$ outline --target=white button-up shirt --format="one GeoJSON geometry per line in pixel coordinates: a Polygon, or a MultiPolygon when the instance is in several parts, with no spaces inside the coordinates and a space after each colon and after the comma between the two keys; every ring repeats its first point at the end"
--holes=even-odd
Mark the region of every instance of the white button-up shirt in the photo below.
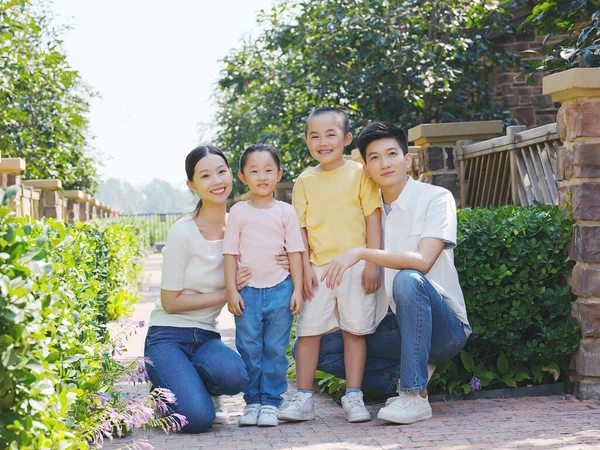
{"type": "MultiPolygon", "coordinates": [[[[383,249],[387,251],[417,251],[421,238],[438,238],[446,243],[445,247],[431,269],[425,276],[445,300],[458,319],[469,329],[465,303],[454,262],[453,249],[456,245],[457,222],[455,201],[450,191],[441,187],[416,181],[409,177],[406,185],[399,196],[391,205],[389,213],[382,213],[383,249]]],[[[378,319],[382,319],[389,305],[395,313],[395,303],[392,296],[394,276],[400,271],[394,269],[384,268],[384,283],[387,300],[379,305],[385,304],[385,308],[378,308],[378,319]]]]}

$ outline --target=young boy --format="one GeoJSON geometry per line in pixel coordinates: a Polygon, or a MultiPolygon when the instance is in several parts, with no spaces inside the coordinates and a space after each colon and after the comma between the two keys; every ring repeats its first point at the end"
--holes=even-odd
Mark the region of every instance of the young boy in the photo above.
{"type": "Polygon", "coordinates": [[[358,264],[346,273],[340,285],[334,287],[323,282],[322,276],[330,261],[350,249],[357,247],[381,248],[381,203],[376,185],[367,177],[360,163],[344,159],[343,149],[352,142],[348,119],[344,112],[336,108],[319,108],[308,117],[305,133],[305,141],[312,155],[319,163],[316,167],[307,169],[298,178],[293,191],[293,201],[307,250],[303,255],[305,307],[297,321],[297,393],[289,405],[279,412],[279,419],[291,421],[311,420],[315,418],[312,396],[312,386],[319,356],[321,336],[338,328],[342,330],[345,354],[346,395],[341,399],[345,418],[350,422],[368,421],[372,418],[364,405],[361,388],[366,356],[365,335],[373,333],[376,327],[376,308],[375,293],[380,285],[378,266],[369,262],[358,264]]]}

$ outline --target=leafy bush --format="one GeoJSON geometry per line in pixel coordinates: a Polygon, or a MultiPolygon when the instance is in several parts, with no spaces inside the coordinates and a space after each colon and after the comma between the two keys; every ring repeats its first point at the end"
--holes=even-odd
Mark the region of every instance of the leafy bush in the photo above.
{"type": "MultiPolygon", "coordinates": [[[[455,260],[473,332],[466,347],[456,359],[439,364],[429,383],[430,393],[469,392],[483,388],[513,387],[557,381],[579,343],[580,333],[576,320],[570,317],[571,302],[574,296],[564,282],[573,265],[564,252],[571,239],[572,221],[562,209],[540,204],[530,207],[507,206],[459,210],[458,215],[458,245],[455,251],[455,260]]],[[[339,396],[345,388],[344,382],[330,375],[319,373],[321,390],[339,396]]],[[[295,377],[295,363],[290,359],[289,376],[295,377]]]]}
{"type": "Polygon", "coordinates": [[[115,381],[125,374],[135,381],[145,381],[138,362],[121,364],[115,358],[122,346],[122,342],[110,340],[106,324],[130,310],[137,297],[141,249],[136,237],[139,230],[132,223],[98,222],[70,225],[50,219],[34,223],[14,216],[11,209],[5,205],[16,190],[11,188],[4,197],[0,191],[0,325],[0,447],[15,449],[40,449],[61,447],[87,448],[87,441],[98,441],[112,433],[113,427],[128,427],[141,421],[127,422],[132,413],[138,418],[143,416],[146,423],[178,427],[184,420],[170,418],[156,422],[144,408],[149,405],[164,409],[165,395],[159,393],[128,400],[122,399],[113,389],[115,381]]]}

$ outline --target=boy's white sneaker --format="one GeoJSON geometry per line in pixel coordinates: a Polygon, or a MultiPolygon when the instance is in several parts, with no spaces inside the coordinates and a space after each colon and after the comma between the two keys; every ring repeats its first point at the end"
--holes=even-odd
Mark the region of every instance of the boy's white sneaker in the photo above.
{"type": "Polygon", "coordinates": [[[215,417],[213,421],[214,424],[222,424],[227,423],[229,419],[229,415],[227,410],[225,407],[222,396],[211,396],[215,412],[215,417]]]}
{"type": "Polygon", "coordinates": [[[432,410],[428,401],[428,397],[422,398],[418,392],[401,392],[399,397],[380,410],[377,416],[380,419],[399,424],[409,424],[423,420],[428,419],[432,417],[432,410]]]}
{"type": "Polygon", "coordinates": [[[238,426],[256,426],[257,424],[261,408],[261,404],[250,404],[245,406],[241,416],[238,421],[238,426]]]}
{"type": "Polygon", "coordinates": [[[258,419],[257,424],[260,427],[269,427],[278,425],[278,414],[279,410],[277,407],[270,405],[263,405],[260,410],[258,419]]]}
{"type": "Polygon", "coordinates": [[[341,398],[342,405],[344,412],[344,416],[348,422],[353,423],[371,421],[371,416],[364,404],[362,392],[351,392],[341,398]]]}
{"type": "Polygon", "coordinates": [[[281,409],[278,418],[285,421],[300,421],[313,420],[315,419],[314,404],[312,393],[297,392],[289,403],[287,407],[281,409]]]}

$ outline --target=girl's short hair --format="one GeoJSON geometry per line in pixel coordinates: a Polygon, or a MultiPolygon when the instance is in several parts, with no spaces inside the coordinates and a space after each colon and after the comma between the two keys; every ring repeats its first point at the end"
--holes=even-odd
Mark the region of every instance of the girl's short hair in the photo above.
{"type": "Polygon", "coordinates": [[[242,174],[246,165],[248,157],[252,153],[261,151],[262,152],[268,152],[272,157],[276,163],[278,170],[281,169],[281,165],[280,156],[276,148],[272,146],[265,144],[260,143],[251,145],[245,149],[240,158],[239,169],[242,174]]]}

